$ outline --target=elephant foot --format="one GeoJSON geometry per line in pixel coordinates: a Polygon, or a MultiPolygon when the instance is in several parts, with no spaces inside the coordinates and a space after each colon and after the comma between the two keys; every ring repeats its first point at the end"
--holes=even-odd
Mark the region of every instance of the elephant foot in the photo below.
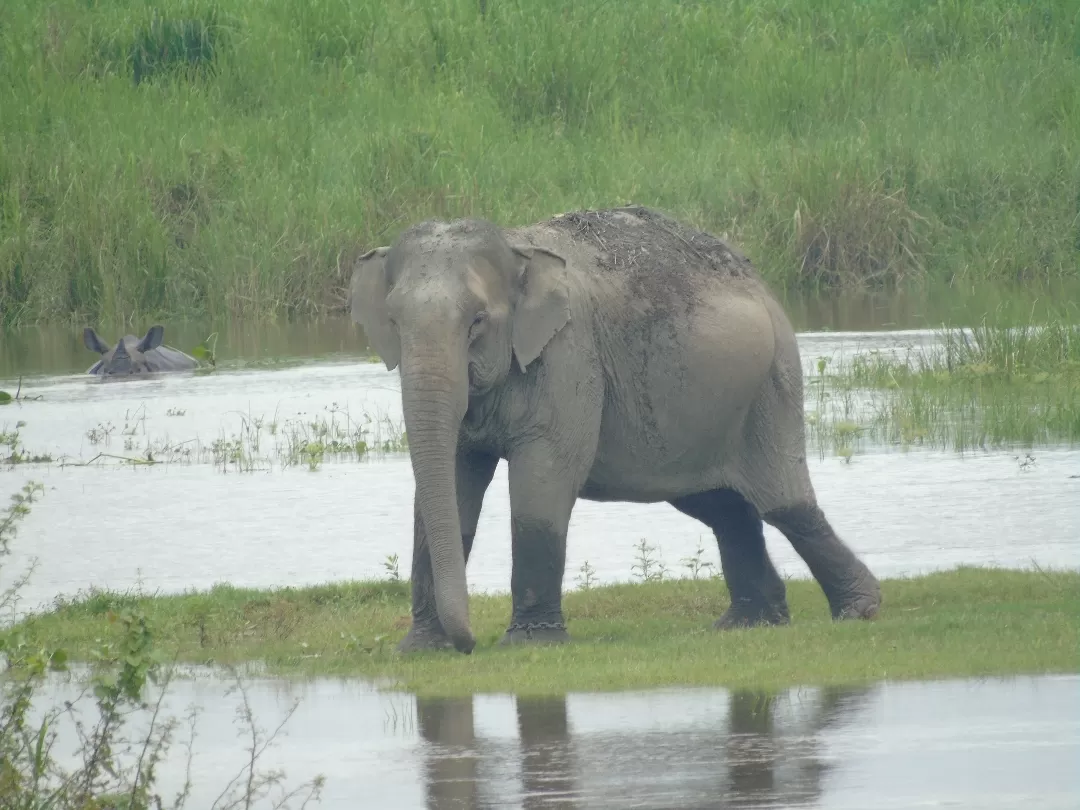
{"type": "Polygon", "coordinates": [[[571,640],[563,622],[523,622],[510,624],[499,645],[505,646],[521,644],[549,645],[566,643],[571,640]]]}
{"type": "Polygon", "coordinates": [[[786,602],[778,605],[769,605],[748,597],[740,597],[733,600],[731,605],[720,618],[715,621],[713,627],[717,630],[725,630],[752,627],[764,625],[786,625],[790,623],[790,618],[786,602]]]}
{"type": "Polygon", "coordinates": [[[401,653],[409,653],[430,650],[454,649],[453,643],[438,624],[433,627],[427,624],[418,624],[414,622],[407,634],[397,646],[397,651],[401,653]]]}
{"type": "Polygon", "coordinates": [[[877,579],[868,572],[856,586],[846,591],[841,595],[830,598],[830,607],[833,619],[838,621],[854,619],[874,620],[879,612],[882,601],[880,585],[877,579]]]}

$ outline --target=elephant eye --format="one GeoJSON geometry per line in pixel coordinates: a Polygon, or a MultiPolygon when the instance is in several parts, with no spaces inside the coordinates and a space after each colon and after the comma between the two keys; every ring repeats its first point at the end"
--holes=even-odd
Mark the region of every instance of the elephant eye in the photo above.
{"type": "Polygon", "coordinates": [[[471,331],[475,332],[488,320],[488,313],[485,311],[480,311],[475,316],[471,325],[471,331]]]}

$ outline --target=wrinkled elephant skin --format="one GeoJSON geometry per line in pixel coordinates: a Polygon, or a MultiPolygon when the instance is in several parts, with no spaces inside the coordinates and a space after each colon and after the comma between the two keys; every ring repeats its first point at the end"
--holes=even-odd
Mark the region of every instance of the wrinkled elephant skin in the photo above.
{"type": "Polygon", "coordinates": [[[399,369],[403,408],[415,481],[411,627],[399,650],[451,647],[468,654],[476,644],[469,624],[465,569],[486,489],[501,458],[508,462],[512,544],[512,616],[503,642],[554,643],[568,640],[561,603],[567,529],[575,500],[665,502],[706,524],[716,535],[731,606],[714,624],[719,629],[789,622],[785,588],[765,549],[763,519],[782,531],[819,581],[836,619],[874,617],[881,602],[879,583],[862,561],[839,539],[817,504],[805,457],[802,367],[792,325],[749,261],[718,238],[682,225],[650,209],[633,207],[565,214],[535,225],[505,230],[485,220],[417,223],[392,244],[361,255],[353,269],[350,311],[389,370],[399,369]]]}
{"type": "Polygon", "coordinates": [[[88,374],[106,377],[123,377],[155,373],[192,370],[200,366],[196,359],[176,349],[162,345],[164,328],[158,324],[151,327],[141,339],[131,335],[124,336],[115,346],[111,347],[104,343],[93,329],[88,327],[84,330],[83,337],[86,348],[101,355],[100,359],[87,370],[88,374]]]}

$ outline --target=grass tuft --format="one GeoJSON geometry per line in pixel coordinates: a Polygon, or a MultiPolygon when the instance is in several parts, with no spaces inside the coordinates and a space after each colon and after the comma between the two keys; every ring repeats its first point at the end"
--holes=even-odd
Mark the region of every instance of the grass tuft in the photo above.
{"type": "Polygon", "coordinates": [[[902,188],[889,194],[872,184],[851,183],[840,188],[837,194],[819,202],[818,207],[800,198],[795,208],[792,251],[799,257],[798,279],[800,283],[818,288],[848,288],[921,277],[928,242],[925,232],[926,221],[909,207],[902,188]]]}
{"type": "Polygon", "coordinates": [[[139,84],[157,75],[172,73],[181,75],[204,74],[213,75],[218,54],[223,47],[216,9],[210,9],[203,18],[176,19],[162,16],[155,10],[149,25],[138,31],[129,52],[134,83],[139,84]]]}

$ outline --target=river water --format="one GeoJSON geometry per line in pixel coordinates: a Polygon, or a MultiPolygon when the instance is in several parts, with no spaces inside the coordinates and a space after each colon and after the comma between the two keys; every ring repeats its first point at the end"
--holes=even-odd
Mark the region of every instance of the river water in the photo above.
{"type": "MultiPolygon", "coordinates": [[[[22,611],[90,586],[169,591],[208,587],[218,582],[257,587],[382,577],[387,556],[397,554],[401,571],[407,577],[411,548],[412,471],[405,451],[324,458],[314,471],[294,451],[326,429],[364,438],[372,448],[392,439],[401,426],[399,380],[380,363],[365,362],[352,325],[332,322],[276,343],[299,348],[258,359],[233,356],[210,374],[181,374],[118,382],[94,380],[81,373],[41,373],[23,378],[22,395],[36,398],[0,408],[0,434],[17,428],[26,451],[53,456],[54,463],[0,467],[0,497],[17,490],[29,477],[45,483],[45,497],[26,520],[6,570],[8,577],[36,559],[38,568],[22,592],[22,611]],[[125,459],[144,458],[148,452],[159,464],[137,467],[125,459]]],[[[847,462],[834,453],[811,454],[811,473],[822,504],[838,531],[880,576],[910,575],[964,564],[1076,568],[1080,560],[1080,449],[1039,448],[1030,455],[1012,451],[957,453],[869,446],[847,462]]],[[[586,561],[601,584],[629,580],[643,539],[674,576],[687,573],[683,562],[703,546],[704,560],[719,564],[715,543],[705,527],[664,504],[599,504],[581,500],[571,518],[565,586],[572,589],[586,561]]],[[[475,591],[508,591],[510,574],[509,501],[504,462],[487,494],[467,578],[475,591]]],[[[802,332],[799,337],[806,374],[813,374],[818,357],[849,357],[860,351],[897,351],[933,345],[933,333],[924,329],[802,332]]],[[[809,577],[806,566],[777,531],[766,527],[767,542],[782,575],[809,577]]],[[[18,383],[8,378],[0,387],[13,392],[18,383]]]]}
{"type": "MultiPolygon", "coordinates": [[[[301,682],[256,679],[247,684],[249,705],[260,729],[269,732],[296,709],[258,767],[284,769],[287,787],[296,787],[322,773],[327,778],[321,808],[429,808],[772,808],[815,807],[847,810],[918,808],[1076,808],[1080,791],[1080,676],[1046,676],[881,684],[859,687],[802,688],[776,692],[676,688],[614,693],[577,693],[536,699],[494,694],[445,699],[421,698],[348,680],[314,679],[301,682]]],[[[242,697],[215,676],[173,681],[160,716],[182,718],[190,707],[198,707],[189,807],[210,808],[217,795],[245,766],[243,726],[235,721],[242,697]]],[[[187,733],[182,729],[169,759],[158,769],[162,796],[172,796],[182,781],[187,733]]],[[[74,750],[69,718],[60,722],[58,752],[74,750]]],[[[48,697],[74,699],[75,687],[58,681],[48,697]]],[[[144,719],[131,724],[134,738],[146,727],[144,719]]]]}

